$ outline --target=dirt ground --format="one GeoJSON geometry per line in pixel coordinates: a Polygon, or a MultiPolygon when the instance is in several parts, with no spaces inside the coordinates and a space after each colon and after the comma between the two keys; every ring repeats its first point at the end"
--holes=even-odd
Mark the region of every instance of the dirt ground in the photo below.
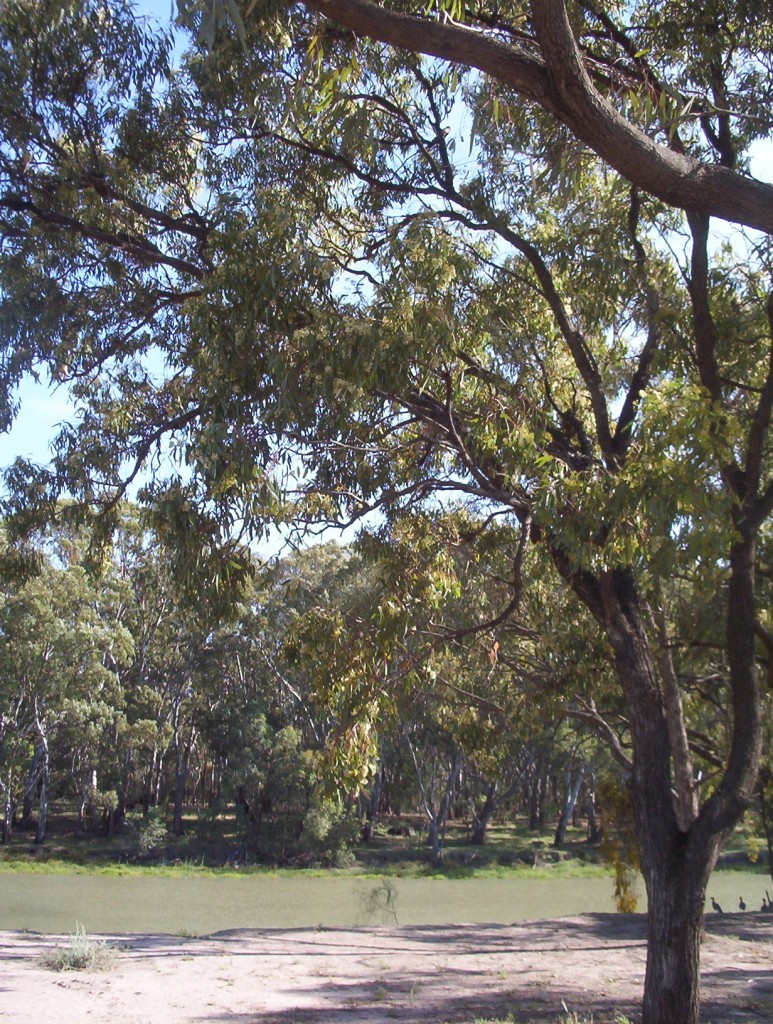
{"type": "MultiPolygon", "coordinates": [[[[39,965],[42,952],[68,943],[68,937],[15,932],[0,932],[0,1017],[5,1024],[228,1024],[361,1024],[463,1022],[511,1015],[516,1022],[557,1021],[565,1008],[604,1024],[623,1013],[636,1022],[643,981],[645,953],[643,917],[598,914],[506,926],[376,927],[362,929],[227,931],[203,938],[139,935],[103,937],[117,950],[109,971],[55,973],[39,965]]],[[[773,1021],[773,915],[741,913],[709,917],[702,957],[704,1021],[714,1024],[773,1021]]]]}

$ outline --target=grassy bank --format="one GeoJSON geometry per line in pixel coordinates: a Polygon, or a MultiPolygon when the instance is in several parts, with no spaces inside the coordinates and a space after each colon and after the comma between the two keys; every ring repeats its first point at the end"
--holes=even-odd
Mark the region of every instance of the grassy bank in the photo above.
{"type": "MultiPolygon", "coordinates": [[[[148,821],[139,813],[130,813],[119,831],[107,837],[97,828],[83,828],[69,813],[54,807],[45,844],[34,844],[34,831],[15,830],[8,845],[0,847],[0,872],[168,876],[290,875],[299,872],[309,875],[335,874],[365,877],[439,878],[506,877],[522,874],[532,878],[597,877],[611,873],[610,867],[604,863],[599,845],[588,843],[584,827],[570,827],[559,849],[553,846],[551,829],[535,834],[521,821],[499,823],[489,829],[485,845],[472,845],[465,822],[450,822],[446,837],[443,866],[431,867],[428,846],[418,818],[385,819],[368,842],[354,840],[347,849],[344,861],[334,866],[323,856],[284,857],[281,837],[269,833],[258,847],[247,850],[232,820],[225,816],[218,820],[193,814],[186,817],[182,836],[173,836],[163,818],[154,820],[152,841],[148,841],[148,821]]],[[[764,855],[755,856],[755,839],[742,827],[734,834],[718,866],[763,873],[767,870],[764,855]]]]}

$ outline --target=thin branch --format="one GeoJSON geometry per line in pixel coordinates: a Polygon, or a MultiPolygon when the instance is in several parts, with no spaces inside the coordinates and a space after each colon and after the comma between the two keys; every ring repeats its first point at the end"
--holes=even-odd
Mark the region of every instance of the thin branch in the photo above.
{"type": "Polygon", "coordinates": [[[624,751],[620,739],[608,723],[597,710],[593,702],[587,703],[582,701],[584,708],[565,707],[562,713],[566,716],[591,725],[594,729],[605,741],[613,757],[624,769],[628,773],[633,773],[633,762],[624,751]]]}

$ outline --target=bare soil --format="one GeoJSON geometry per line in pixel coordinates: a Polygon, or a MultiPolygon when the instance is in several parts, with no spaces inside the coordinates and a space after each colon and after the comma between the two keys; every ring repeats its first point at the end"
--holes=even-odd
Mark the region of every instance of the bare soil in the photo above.
{"type": "MultiPolygon", "coordinates": [[[[622,1014],[637,1022],[646,959],[643,916],[595,914],[505,926],[485,925],[374,927],[358,929],[228,931],[202,938],[149,935],[104,936],[116,952],[109,971],[53,973],[39,963],[43,952],[68,943],[68,937],[15,932],[0,932],[0,1016],[5,1024],[230,1024],[429,1024],[499,1018],[510,1014],[516,1023],[556,1021],[566,1010],[605,1024],[622,1014]]],[[[703,1020],[715,1024],[773,1021],[773,914],[741,913],[709,917],[702,956],[703,1020]]]]}

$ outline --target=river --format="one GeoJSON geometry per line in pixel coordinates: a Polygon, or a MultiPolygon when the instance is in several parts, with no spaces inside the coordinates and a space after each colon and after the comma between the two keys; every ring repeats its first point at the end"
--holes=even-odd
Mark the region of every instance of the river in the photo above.
{"type": "MultiPolygon", "coordinates": [[[[458,879],[429,878],[389,879],[390,892],[380,879],[351,876],[270,875],[162,877],[0,873],[0,929],[64,933],[75,931],[76,922],[92,934],[129,932],[201,935],[232,928],[346,927],[381,924],[402,924],[508,923],[615,910],[611,878],[533,879],[527,877],[458,879]]],[[[723,870],[712,877],[708,892],[728,911],[737,911],[740,895],[750,910],[759,910],[766,887],[773,889],[768,875],[723,870]]],[[[640,910],[645,906],[643,886],[639,884],[640,910]]]]}

